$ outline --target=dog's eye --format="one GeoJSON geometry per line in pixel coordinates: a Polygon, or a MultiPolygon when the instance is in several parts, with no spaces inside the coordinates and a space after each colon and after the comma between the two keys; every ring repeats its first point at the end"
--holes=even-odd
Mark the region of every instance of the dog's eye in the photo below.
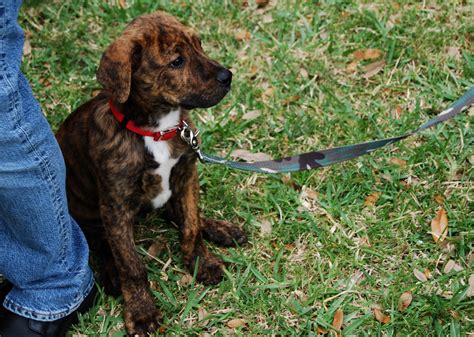
{"type": "Polygon", "coordinates": [[[184,63],[184,59],[180,56],[178,56],[175,60],[170,63],[170,66],[173,68],[180,68],[182,67],[184,63]]]}

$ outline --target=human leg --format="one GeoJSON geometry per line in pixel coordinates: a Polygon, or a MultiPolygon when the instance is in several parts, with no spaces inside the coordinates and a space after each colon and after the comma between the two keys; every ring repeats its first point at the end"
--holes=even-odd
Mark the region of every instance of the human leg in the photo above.
{"type": "Polygon", "coordinates": [[[21,57],[22,33],[16,22],[20,1],[0,1],[0,273],[15,285],[5,298],[4,305],[10,312],[40,321],[53,321],[66,316],[75,311],[93,287],[92,274],[88,266],[88,250],[86,241],[77,224],[68,213],[65,191],[65,167],[59,148],[38,104],[33,96],[26,80],[19,70],[19,65],[21,57]]]}

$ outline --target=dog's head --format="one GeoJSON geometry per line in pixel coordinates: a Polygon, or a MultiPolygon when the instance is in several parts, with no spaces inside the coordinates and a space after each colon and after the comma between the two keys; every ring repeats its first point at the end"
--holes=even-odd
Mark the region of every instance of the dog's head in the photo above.
{"type": "Polygon", "coordinates": [[[113,99],[120,103],[125,103],[132,95],[134,100],[148,106],[161,105],[181,106],[187,109],[200,107],[205,108],[210,107],[218,103],[230,89],[232,75],[230,71],[206,56],[202,49],[200,39],[194,31],[178,22],[174,17],[162,12],[156,12],[151,14],[138,17],[128,25],[121,36],[109,46],[102,57],[97,75],[98,80],[113,99]]]}

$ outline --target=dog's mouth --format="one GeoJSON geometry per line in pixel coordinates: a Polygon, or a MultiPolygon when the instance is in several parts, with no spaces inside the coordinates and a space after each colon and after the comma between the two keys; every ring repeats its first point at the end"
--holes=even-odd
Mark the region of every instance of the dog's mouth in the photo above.
{"type": "Polygon", "coordinates": [[[226,95],[230,91],[231,87],[230,86],[221,86],[210,95],[202,94],[196,94],[188,96],[181,100],[180,105],[184,108],[188,110],[196,108],[209,108],[214,106],[220,102],[226,95]]]}

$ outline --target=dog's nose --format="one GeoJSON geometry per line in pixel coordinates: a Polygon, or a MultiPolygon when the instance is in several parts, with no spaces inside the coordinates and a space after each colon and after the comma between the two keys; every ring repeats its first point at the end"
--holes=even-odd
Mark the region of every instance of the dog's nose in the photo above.
{"type": "Polygon", "coordinates": [[[232,76],[232,72],[227,69],[224,68],[217,73],[217,81],[221,84],[227,86],[228,86],[231,84],[232,76]]]}

